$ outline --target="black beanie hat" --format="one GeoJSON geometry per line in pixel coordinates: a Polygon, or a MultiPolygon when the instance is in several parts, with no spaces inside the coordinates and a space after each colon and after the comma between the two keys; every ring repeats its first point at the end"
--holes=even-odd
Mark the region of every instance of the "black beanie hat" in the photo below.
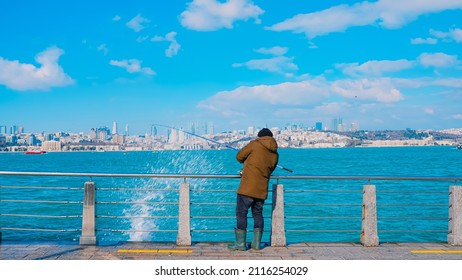
{"type": "Polygon", "coordinates": [[[267,128],[265,128],[261,129],[258,133],[258,137],[269,136],[273,137],[273,133],[267,128]]]}

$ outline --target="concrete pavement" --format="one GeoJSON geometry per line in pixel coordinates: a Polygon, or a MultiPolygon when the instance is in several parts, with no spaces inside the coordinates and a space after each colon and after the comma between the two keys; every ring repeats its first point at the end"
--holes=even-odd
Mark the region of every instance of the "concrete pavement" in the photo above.
{"type": "Polygon", "coordinates": [[[291,260],[462,260],[462,246],[452,246],[445,243],[383,243],[376,247],[365,247],[357,243],[301,243],[291,244],[284,247],[265,247],[260,251],[231,251],[227,249],[227,243],[196,243],[191,246],[181,247],[171,243],[126,242],[108,245],[92,246],[82,246],[77,244],[61,243],[29,243],[7,242],[3,241],[0,245],[0,260],[153,260],[157,259],[168,260],[244,260],[248,259],[291,260]]]}

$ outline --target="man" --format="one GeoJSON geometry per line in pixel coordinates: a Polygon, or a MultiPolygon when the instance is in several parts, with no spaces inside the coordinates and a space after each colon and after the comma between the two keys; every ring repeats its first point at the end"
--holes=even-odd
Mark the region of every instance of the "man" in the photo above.
{"type": "Polygon", "coordinates": [[[261,249],[260,244],[263,232],[264,222],[262,214],[263,205],[268,195],[268,185],[271,174],[277,166],[279,156],[277,150],[277,143],[273,137],[272,133],[268,128],[264,128],[258,132],[258,138],[250,142],[237,153],[236,158],[239,162],[244,164],[240,184],[237,193],[236,213],[237,221],[237,225],[235,229],[235,243],[227,247],[232,250],[246,250],[247,214],[250,207],[254,221],[254,234],[251,248],[257,250],[261,249]]]}

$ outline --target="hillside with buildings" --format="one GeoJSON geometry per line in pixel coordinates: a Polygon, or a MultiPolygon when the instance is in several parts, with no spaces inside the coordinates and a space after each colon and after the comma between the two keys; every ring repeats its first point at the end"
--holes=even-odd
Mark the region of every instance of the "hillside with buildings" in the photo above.
{"type": "MultiPolygon", "coordinates": [[[[8,134],[5,128],[0,135],[0,151],[19,152],[33,149],[48,151],[132,151],[155,150],[189,150],[212,149],[226,149],[226,144],[238,149],[256,137],[257,128],[250,127],[246,130],[238,130],[219,133],[203,133],[193,132],[182,129],[170,129],[163,135],[157,134],[157,127],[151,127],[151,132],[144,135],[129,135],[128,128],[120,135],[115,127],[112,131],[106,127],[91,129],[89,133],[58,132],[54,133],[26,133],[19,129],[12,130],[8,134]],[[213,140],[208,142],[205,138],[213,140]]],[[[439,131],[425,130],[409,130],[363,131],[338,131],[318,130],[314,128],[305,128],[298,126],[290,126],[282,128],[271,128],[280,148],[320,148],[343,147],[372,147],[395,146],[430,146],[439,145],[454,146],[462,142],[462,129],[448,129],[439,131]]]]}

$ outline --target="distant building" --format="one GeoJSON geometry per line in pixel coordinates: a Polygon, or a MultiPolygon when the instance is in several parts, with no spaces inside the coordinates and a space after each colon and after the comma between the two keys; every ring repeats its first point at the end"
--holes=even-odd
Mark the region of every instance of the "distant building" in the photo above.
{"type": "Polygon", "coordinates": [[[15,135],[19,133],[18,127],[17,125],[13,125],[10,129],[10,134],[15,135]]]}
{"type": "Polygon", "coordinates": [[[42,149],[46,151],[61,151],[62,149],[62,145],[60,141],[56,141],[52,140],[53,141],[46,141],[42,142],[42,149]]]}
{"type": "Polygon", "coordinates": [[[179,143],[183,143],[185,140],[185,133],[183,128],[181,128],[178,132],[178,141],[179,143]]]}
{"type": "Polygon", "coordinates": [[[255,127],[254,126],[250,126],[249,128],[248,126],[247,133],[249,135],[255,135],[255,127]]]}
{"type": "Polygon", "coordinates": [[[32,146],[36,144],[37,142],[37,140],[34,134],[29,134],[31,135],[27,136],[26,140],[26,144],[30,146],[32,146]]]}
{"type": "Polygon", "coordinates": [[[315,130],[320,131],[324,130],[323,129],[323,127],[322,122],[316,122],[315,126],[315,130]]]}
{"type": "Polygon", "coordinates": [[[189,124],[189,131],[194,134],[198,134],[200,133],[199,128],[199,124],[196,122],[192,122],[190,123],[189,124]]]}
{"type": "Polygon", "coordinates": [[[129,126],[130,125],[126,124],[125,129],[125,135],[128,136],[129,136],[129,126]]]}
{"type": "Polygon", "coordinates": [[[48,134],[44,133],[43,136],[43,141],[50,141],[54,139],[54,135],[52,134],[48,134]]]}
{"type": "Polygon", "coordinates": [[[336,119],[332,119],[332,126],[331,130],[334,131],[345,131],[345,127],[343,123],[343,119],[341,118],[334,118],[336,119]]]}
{"type": "Polygon", "coordinates": [[[211,135],[209,134],[214,134],[214,126],[212,122],[208,122],[206,126],[206,129],[205,133],[211,135]]]}
{"type": "Polygon", "coordinates": [[[357,123],[351,123],[351,132],[354,132],[359,131],[359,124],[357,123]]]}
{"type": "Polygon", "coordinates": [[[91,139],[97,139],[97,130],[94,128],[92,128],[90,132],[89,137],[91,139]]]}
{"type": "Polygon", "coordinates": [[[114,135],[112,138],[112,142],[115,143],[120,144],[124,144],[125,142],[125,135],[114,135]]]}
{"type": "Polygon", "coordinates": [[[118,134],[117,127],[117,123],[115,120],[113,123],[112,133],[113,135],[117,135],[118,134]]]}
{"type": "Polygon", "coordinates": [[[154,125],[151,125],[151,136],[156,136],[158,134],[157,129],[158,128],[154,125]]]}
{"type": "Polygon", "coordinates": [[[338,119],[332,119],[331,130],[334,131],[338,131],[338,119]]]}
{"type": "Polygon", "coordinates": [[[102,127],[97,129],[97,139],[102,140],[100,141],[104,141],[108,139],[108,135],[110,135],[110,130],[106,127],[102,127]]]}
{"type": "Polygon", "coordinates": [[[177,143],[178,141],[178,137],[177,130],[173,129],[171,129],[170,131],[169,129],[168,139],[168,143],[177,143]]]}

